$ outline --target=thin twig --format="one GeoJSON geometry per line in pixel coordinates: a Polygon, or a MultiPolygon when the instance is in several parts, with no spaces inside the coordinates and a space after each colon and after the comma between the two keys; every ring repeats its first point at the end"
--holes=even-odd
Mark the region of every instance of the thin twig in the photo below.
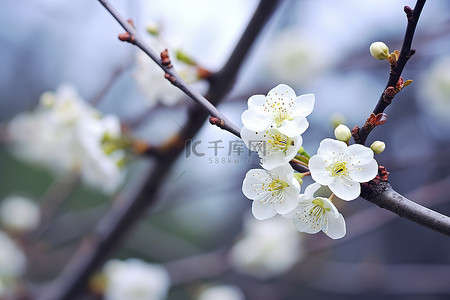
{"type": "Polygon", "coordinates": [[[204,97],[181,78],[171,65],[170,60],[165,63],[163,61],[157,53],[152,49],[148,45],[139,35],[133,26],[123,18],[107,0],[98,0],[111,14],[126,31],[130,35],[128,41],[138,47],[143,51],[157,64],[164,70],[166,77],[170,82],[181,90],[190,97],[208,112],[211,116],[222,120],[224,124],[223,127],[237,136],[240,136],[240,129],[232,123],[212,104],[204,97]]]}
{"type": "Polygon", "coordinates": [[[108,92],[111,88],[116,82],[127,68],[129,68],[131,64],[132,63],[129,62],[117,67],[113,72],[108,80],[102,89],[89,101],[91,105],[96,106],[98,106],[108,92]]]}
{"type": "MultiPolygon", "coordinates": [[[[373,111],[373,115],[376,116],[381,115],[390,103],[396,94],[395,88],[403,70],[410,57],[415,53],[415,50],[411,50],[412,41],[414,36],[415,29],[417,25],[420,15],[426,1],[427,0],[418,0],[413,10],[407,6],[404,7],[408,22],[403,43],[398,60],[395,65],[392,65],[387,84],[376,105],[373,111]]],[[[356,127],[352,133],[356,143],[364,144],[369,134],[377,124],[370,123],[370,117],[363,126],[362,128],[356,127]]]]}

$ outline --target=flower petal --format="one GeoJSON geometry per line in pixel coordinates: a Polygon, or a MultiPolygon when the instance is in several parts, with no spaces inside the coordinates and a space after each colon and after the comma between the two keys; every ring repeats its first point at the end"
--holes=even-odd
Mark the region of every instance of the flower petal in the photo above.
{"type": "Polygon", "coordinates": [[[311,205],[307,204],[300,204],[298,210],[296,210],[296,215],[293,219],[293,223],[294,225],[299,231],[313,234],[318,232],[321,230],[321,226],[319,225],[317,220],[315,221],[311,218],[310,213],[311,205]]]}
{"type": "Polygon", "coordinates": [[[280,127],[277,128],[281,133],[286,135],[289,137],[293,138],[302,134],[305,132],[309,125],[308,121],[303,117],[298,117],[291,120],[285,120],[280,127]]]}
{"type": "Polygon", "coordinates": [[[328,185],[330,189],[335,195],[343,200],[349,201],[352,200],[356,199],[360,194],[360,186],[359,182],[354,181],[343,178],[341,178],[335,177],[333,181],[333,182],[328,185]]]}
{"type": "Polygon", "coordinates": [[[284,199],[280,202],[275,203],[275,208],[278,214],[286,214],[290,212],[296,208],[298,203],[298,192],[295,197],[295,195],[287,195],[288,193],[286,190],[284,199]]]}
{"type": "Polygon", "coordinates": [[[350,158],[349,163],[356,165],[360,165],[360,164],[364,165],[369,163],[374,157],[373,151],[369,148],[359,144],[353,144],[348,147],[348,150],[350,154],[350,158]]]}
{"type": "Polygon", "coordinates": [[[250,169],[247,173],[244,179],[242,187],[243,194],[248,198],[252,200],[257,199],[261,199],[264,195],[260,186],[264,182],[269,182],[270,184],[271,179],[268,171],[260,169],[250,169]]]}
{"type": "Polygon", "coordinates": [[[349,172],[349,176],[354,180],[360,182],[367,182],[373,179],[378,173],[378,165],[375,159],[373,159],[368,163],[364,165],[352,166],[348,167],[349,172]]]}
{"type": "Polygon", "coordinates": [[[263,204],[262,202],[258,201],[253,201],[252,208],[252,212],[256,219],[261,220],[263,220],[271,218],[276,215],[276,211],[272,203],[267,203],[263,204]]]}
{"type": "Polygon", "coordinates": [[[314,193],[322,186],[318,183],[313,183],[306,187],[304,194],[304,197],[307,199],[314,199],[314,193]]]}
{"type": "Polygon", "coordinates": [[[248,107],[251,108],[256,108],[261,107],[266,103],[266,99],[264,95],[252,95],[248,100],[248,107]]]}
{"type": "Polygon", "coordinates": [[[297,117],[295,116],[300,116],[305,117],[309,115],[313,111],[315,102],[315,95],[313,94],[304,94],[306,95],[301,95],[294,100],[293,107],[292,106],[293,111],[292,116],[297,117]]]}
{"type": "Polygon", "coordinates": [[[346,154],[348,154],[347,145],[343,142],[327,138],[323,140],[322,140],[320,144],[318,149],[317,154],[323,157],[325,162],[327,166],[332,163],[334,158],[338,157],[342,157],[346,154]]]}
{"type": "Polygon", "coordinates": [[[275,87],[269,91],[266,98],[269,102],[278,101],[279,98],[286,98],[285,102],[286,104],[291,103],[289,102],[297,97],[295,92],[292,88],[285,84],[280,84],[275,87]]]}
{"type": "Polygon", "coordinates": [[[248,109],[243,112],[241,116],[241,119],[244,126],[253,131],[259,132],[267,130],[273,122],[273,118],[269,115],[255,109],[248,109]]]}
{"type": "Polygon", "coordinates": [[[333,239],[338,239],[344,237],[346,233],[346,224],[342,214],[339,213],[338,217],[334,217],[330,213],[328,219],[327,224],[322,225],[322,228],[323,232],[333,239]]]}
{"type": "Polygon", "coordinates": [[[333,178],[330,172],[325,169],[328,165],[328,163],[324,160],[323,156],[315,155],[310,158],[308,165],[311,172],[311,176],[313,180],[320,184],[324,185],[328,185],[333,182],[333,178]]]}
{"type": "Polygon", "coordinates": [[[262,160],[261,166],[266,169],[270,170],[280,166],[287,163],[290,160],[286,159],[285,160],[285,156],[283,152],[279,152],[277,153],[271,154],[264,156],[264,158],[262,160]]]}
{"type": "Polygon", "coordinates": [[[285,153],[286,160],[287,162],[294,158],[301,146],[303,142],[303,140],[301,136],[300,135],[292,139],[294,143],[294,145],[287,148],[287,150],[285,153]]]}

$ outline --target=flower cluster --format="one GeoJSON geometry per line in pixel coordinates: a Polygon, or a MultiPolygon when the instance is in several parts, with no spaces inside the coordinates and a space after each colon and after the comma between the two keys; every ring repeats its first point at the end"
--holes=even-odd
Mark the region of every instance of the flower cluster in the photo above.
{"type": "Polygon", "coordinates": [[[248,103],[249,109],[243,112],[242,119],[244,126],[241,131],[241,136],[244,142],[250,150],[257,150],[265,170],[253,169],[246,174],[242,188],[245,196],[254,201],[252,207],[253,213],[257,219],[263,220],[273,217],[276,213],[283,214],[295,208],[300,190],[300,184],[294,176],[294,171],[288,162],[295,156],[302,144],[301,134],[308,128],[309,124],[306,118],[313,110],[315,98],[313,94],[304,95],[297,97],[294,91],[287,85],[281,84],[269,91],[268,96],[260,95],[255,95],[249,98],[248,103]]]}
{"type": "Polygon", "coordinates": [[[121,128],[119,119],[112,115],[103,116],[97,110],[81,99],[74,87],[69,85],[61,85],[55,92],[47,92],[42,95],[38,107],[32,112],[21,113],[11,120],[8,127],[8,133],[13,143],[13,152],[19,157],[30,162],[43,165],[59,173],[71,171],[79,172],[84,183],[101,190],[106,193],[112,193],[119,187],[124,178],[124,172],[121,165],[125,157],[125,152],[119,147],[113,146],[115,141],[120,140],[121,134],[121,128]]]}
{"type": "Polygon", "coordinates": [[[301,232],[314,233],[322,231],[334,239],[343,237],[346,232],[345,220],[332,202],[335,197],[347,201],[356,199],[361,193],[360,183],[372,180],[377,175],[378,165],[373,156],[381,152],[358,144],[349,145],[350,131],[345,125],[338,126],[335,131],[337,140],[327,138],[321,142],[317,154],[311,157],[302,148],[302,136],[309,124],[306,118],[313,110],[315,99],[313,94],[297,96],[289,86],[281,84],[270,91],[267,96],[257,94],[248,99],[248,110],[243,111],[241,137],[249,149],[257,152],[261,160],[261,166],[265,169],[253,169],[248,171],[243,182],[242,190],[245,196],[253,201],[252,206],[253,215],[260,220],[272,218],[277,214],[293,219],[294,226],[301,232]],[[292,159],[310,169],[308,173],[295,173],[289,163],[292,159]],[[300,186],[305,175],[310,175],[315,182],[306,188],[304,194],[300,194],[300,186]]]}

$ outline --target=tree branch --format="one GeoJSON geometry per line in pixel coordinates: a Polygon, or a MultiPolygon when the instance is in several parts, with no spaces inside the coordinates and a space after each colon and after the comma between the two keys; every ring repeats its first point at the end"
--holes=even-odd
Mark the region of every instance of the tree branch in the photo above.
{"type": "Polygon", "coordinates": [[[361,183],[361,197],[383,208],[393,212],[400,216],[433,230],[444,234],[450,236],[450,217],[443,215],[409,200],[392,189],[387,180],[388,178],[388,173],[383,166],[379,166],[378,175],[372,180],[366,183],[361,183]]]}
{"type": "MultiPolygon", "coordinates": [[[[384,170],[386,178],[382,182],[378,176],[372,181],[362,185],[361,197],[383,208],[391,211],[405,218],[443,234],[450,235],[450,218],[411,201],[394,191],[387,181],[387,172],[384,170]]],[[[408,22],[404,39],[401,51],[397,60],[391,63],[391,70],[386,87],[371,115],[366,121],[362,128],[355,126],[352,132],[355,142],[364,145],[368,136],[374,127],[385,123],[387,116],[383,113],[384,111],[398,92],[398,83],[402,72],[408,60],[415,52],[415,50],[411,50],[411,46],[416,26],[426,0],[418,0],[413,10],[406,5],[404,9],[408,22]]]]}
{"type": "MultiPolygon", "coordinates": [[[[405,6],[404,10],[406,14],[408,22],[402,47],[398,59],[395,64],[391,64],[391,69],[388,81],[384,90],[380,97],[376,106],[373,111],[373,115],[381,117],[384,111],[398,92],[396,89],[397,84],[404,68],[409,59],[415,52],[415,50],[411,50],[411,47],[415,29],[426,0],[418,0],[413,11],[410,7],[405,6]]],[[[369,117],[361,129],[356,126],[352,133],[356,143],[364,144],[368,136],[375,126],[383,124],[384,122],[380,124],[372,123],[369,117]]]]}
{"type": "Polygon", "coordinates": [[[361,197],[371,202],[400,216],[416,223],[420,225],[441,233],[450,236],[450,218],[437,212],[427,208],[410,200],[393,190],[389,183],[385,182],[380,182],[366,190],[363,186],[361,197]],[[374,190],[382,190],[382,193],[374,193],[374,190]]]}
{"type": "MultiPolygon", "coordinates": [[[[183,151],[186,140],[193,138],[202,126],[207,116],[205,110],[196,108],[190,112],[185,128],[173,138],[172,148],[168,149],[165,155],[158,158],[156,165],[152,170],[147,169],[146,173],[140,176],[142,180],[131,190],[132,194],[128,196],[124,193],[120,194],[112,207],[102,219],[89,237],[84,240],[81,246],[57,279],[44,289],[38,299],[43,300],[67,300],[75,298],[78,293],[82,291],[90,275],[94,271],[99,268],[106,258],[124,235],[139,219],[151,204],[155,202],[161,185],[172,164],[176,161],[177,156],[183,151]]],[[[248,53],[251,45],[274,10],[279,0],[261,0],[247,28],[251,27],[254,30],[246,30],[240,40],[229,61],[236,55],[238,49],[243,59],[248,53]],[[246,42],[248,39],[251,43],[246,42]]],[[[234,68],[230,68],[220,76],[216,76],[210,87],[208,94],[212,103],[218,104],[226,92],[222,87],[231,87],[241,65],[233,64],[234,68]]],[[[107,1],[99,0],[122,26],[135,34],[134,29],[120,17],[107,1]]],[[[149,48],[143,49],[147,54],[151,53],[156,59],[156,54],[149,48]]],[[[160,59],[153,60],[165,70],[160,59]]],[[[212,106],[213,112],[219,112],[212,106]]],[[[217,114],[213,117],[223,118],[217,114]]]]}
{"type": "Polygon", "coordinates": [[[110,13],[126,31],[129,35],[119,35],[119,39],[129,42],[135,45],[143,51],[157,64],[164,70],[167,79],[175,86],[181,90],[207,111],[213,117],[215,117],[223,121],[223,127],[235,135],[239,136],[240,132],[239,128],[232,123],[212,104],[204,97],[183,80],[174,69],[170,61],[167,50],[161,53],[161,57],[152,49],[151,49],[139,35],[133,26],[131,21],[126,21],[115,9],[109,2],[108,0],[98,0],[110,13]]]}

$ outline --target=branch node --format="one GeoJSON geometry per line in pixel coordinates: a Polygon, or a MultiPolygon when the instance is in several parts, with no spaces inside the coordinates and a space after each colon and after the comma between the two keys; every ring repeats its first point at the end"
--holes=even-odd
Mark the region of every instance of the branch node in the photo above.
{"type": "Polygon", "coordinates": [[[135,40],[134,36],[127,32],[123,33],[122,33],[118,35],[118,39],[122,41],[127,42],[134,44],[135,40]]]}
{"type": "Polygon", "coordinates": [[[135,27],[134,23],[132,19],[128,19],[127,21],[134,29],[135,27]]]}
{"type": "Polygon", "coordinates": [[[407,56],[407,59],[411,58],[416,52],[416,49],[411,49],[407,56]]]}
{"type": "Polygon", "coordinates": [[[165,73],[164,77],[168,80],[173,84],[176,82],[176,78],[172,75],[168,73],[165,73]]]}
{"type": "Polygon", "coordinates": [[[358,125],[357,125],[352,129],[351,133],[355,141],[356,142],[360,140],[360,134],[359,136],[360,129],[358,125]]]}
{"type": "Polygon", "coordinates": [[[168,49],[166,49],[162,52],[161,53],[161,61],[162,65],[170,69],[170,68],[174,67],[173,66],[171,62],[171,58],[170,60],[168,49]]]}
{"type": "Polygon", "coordinates": [[[391,86],[387,88],[386,89],[383,96],[383,101],[387,103],[387,104],[391,104],[392,100],[395,96],[396,95],[396,91],[394,87],[391,86]]]}
{"type": "Polygon", "coordinates": [[[365,199],[372,199],[378,196],[382,193],[389,188],[388,177],[389,173],[384,166],[379,166],[378,169],[378,174],[374,179],[370,181],[365,183],[361,183],[361,197],[365,199]]]}
{"type": "Polygon", "coordinates": [[[223,128],[225,124],[224,120],[220,119],[216,117],[210,117],[209,120],[212,125],[215,125],[219,127],[219,128],[223,128]]]}
{"type": "Polygon", "coordinates": [[[412,10],[409,6],[405,6],[404,9],[404,11],[406,14],[408,21],[412,21],[414,20],[413,9],[412,10]]]}

